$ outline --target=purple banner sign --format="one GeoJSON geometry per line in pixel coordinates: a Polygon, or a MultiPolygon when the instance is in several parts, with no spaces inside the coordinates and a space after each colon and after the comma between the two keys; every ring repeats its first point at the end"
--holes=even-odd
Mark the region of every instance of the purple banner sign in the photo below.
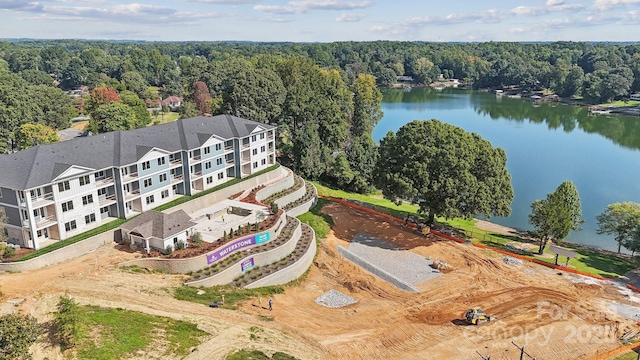
{"type": "Polygon", "coordinates": [[[241,269],[243,273],[247,270],[252,269],[254,266],[254,259],[253,257],[246,260],[241,263],[241,269]]]}
{"type": "Polygon", "coordinates": [[[266,242],[270,239],[270,233],[266,233],[258,234],[253,236],[235,241],[226,245],[221,248],[216,250],[212,253],[207,255],[207,264],[211,264],[235,252],[254,245],[259,244],[266,242]]]}

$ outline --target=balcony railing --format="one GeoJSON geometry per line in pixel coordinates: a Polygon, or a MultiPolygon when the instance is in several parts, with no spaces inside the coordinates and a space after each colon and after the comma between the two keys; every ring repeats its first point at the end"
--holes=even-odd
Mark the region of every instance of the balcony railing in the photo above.
{"type": "Polygon", "coordinates": [[[250,147],[250,143],[244,143],[241,145],[241,149],[248,149],[250,147]]]}
{"type": "Polygon", "coordinates": [[[38,218],[36,218],[36,227],[41,228],[39,227],[44,227],[49,225],[56,224],[57,222],[55,215],[51,215],[49,216],[38,218]]]}
{"type": "Polygon", "coordinates": [[[123,176],[123,178],[124,180],[133,179],[138,177],[138,172],[134,172],[136,173],[130,173],[126,175],[123,176]]]}
{"type": "Polygon", "coordinates": [[[109,203],[115,201],[116,201],[116,194],[108,194],[99,197],[98,200],[101,206],[103,206],[103,204],[109,203]]]}
{"type": "Polygon", "coordinates": [[[170,162],[170,166],[174,166],[182,164],[182,159],[180,158],[176,158],[178,159],[171,159],[170,162]]]}
{"type": "Polygon", "coordinates": [[[191,173],[195,176],[193,177],[196,177],[201,176],[202,174],[202,170],[199,170],[197,171],[191,173]]]}
{"type": "Polygon", "coordinates": [[[96,182],[96,186],[101,186],[110,184],[114,183],[114,179],[111,175],[110,177],[108,177],[100,179],[96,179],[95,184],[96,182]]]}
{"type": "Polygon", "coordinates": [[[37,207],[41,206],[46,203],[53,202],[53,193],[48,193],[38,197],[32,196],[31,198],[33,206],[37,207]]]}
{"type": "Polygon", "coordinates": [[[228,159],[225,161],[227,165],[231,165],[234,164],[234,159],[228,159]]]}
{"type": "Polygon", "coordinates": [[[135,197],[139,195],[140,195],[140,189],[135,189],[137,190],[134,190],[125,194],[125,197],[127,200],[135,197]]]}
{"type": "Polygon", "coordinates": [[[225,146],[224,150],[225,152],[230,151],[234,150],[233,149],[233,146],[231,145],[229,146],[225,146]]]}
{"type": "Polygon", "coordinates": [[[201,155],[199,154],[197,155],[192,156],[192,160],[199,161],[197,160],[201,160],[201,155]]]}
{"type": "Polygon", "coordinates": [[[184,178],[183,174],[178,174],[180,175],[172,176],[171,179],[171,184],[173,184],[182,181],[184,178]]]}

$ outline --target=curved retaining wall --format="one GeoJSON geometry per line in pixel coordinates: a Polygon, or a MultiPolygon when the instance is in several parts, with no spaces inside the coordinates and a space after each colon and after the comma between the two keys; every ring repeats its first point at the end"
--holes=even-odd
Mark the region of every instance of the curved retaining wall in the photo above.
{"type": "Polygon", "coordinates": [[[287,172],[287,175],[282,179],[260,190],[256,194],[256,200],[261,202],[265,199],[277,193],[285,190],[291,188],[294,184],[295,180],[295,176],[292,171],[282,166],[280,168],[287,172]]]}
{"type": "Polygon", "coordinates": [[[118,229],[105,232],[62,248],[26,261],[5,263],[0,263],[0,271],[25,271],[40,268],[69,260],[81,256],[97,249],[105,245],[112,244],[115,240],[116,232],[121,231],[118,229]]]}
{"type": "MultiPolygon", "coordinates": [[[[217,251],[219,248],[205,254],[194,257],[182,259],[145,258],[128,261],[120,264],[120,266],[139,266],[139,267],[166,271],[172,273],[184,273],[193,272],[208,267],[207,255],[211,254],[217,251]]],[[[280,216],[280,219],[273,227],[266,231],[270,233],[270,241],[273,241],[280,233],[287,221],[285,212],[280,216]]],[[[263,245],[264,244],[256,245],[242,249],[244,250],[249,249],[253,247],[263,245]]],[[[228,255],[234,254],[236,252],[230,252],[228,255]]]]}
{"type": "Polygon", "coordinates": [[[215,275],[202,279],[185,282],[185,285],[200,287],[201,286],[209,287],[211,286],[228,284],[238,277],[242,275],[241,263],[253,257],[254,262],[254,266],[263,266],[268,265],[285,257],[295,250],[295,247],[302,234],[301,225],[300,221],[296,219],[292,219],[292,221],[297,221],[298,225],[295,229],[291,237],[287,242],[276,248],[256,254],[252,254],[244,257],[228,268],[215,275]]]}
{"type": "Polygon", "coordinates": [[[272,171],[227,187],[217,191],[176,206],[163,211],[165,213],[172,213],[179,210],[183,210],[188,214],[192,214],[197,211],[211,206],[234,195],[247,189],[254,188],[264,183],[275,179],[290,170],[281,166],[272,171]]]}
{"type": "Polygon", "coordinates": [[[274,201],[278,206],[279,208],[283,208],[287,205],[304,196],[305,192],[306,194],[305,181],[303,180],[302,186],[298,189],[289,194],[286,195],[279,198],[274,201]]]}
{"type": "Polygon", "coordinates": [[[311,199],[304,203],[294,208],[288,210],[287,213],[289,216],[296,217],[301,215],[309,211],[316,204],[318,196],[317,191],[317,190],[314,185],[310,183],[305,181],[305,186],[312,186],[314,191],[314,195],[311,199]]]}
{"type": "MultiPolygon", "coordinates": [[[[281,270],[267,276],[247,285],[246,288],[255,288],[267,286],[285,284],[294,280],[295,280],[304,274],[310,267],[315,257],[317,249],[315,233],[311,227],[309,227],[312,232],[312,238],[311,243],[305,254],[304,254],[294,263],[281,270]]],[[[306,224],[302,224],[302,226],[307,226],[306,224]]]]}

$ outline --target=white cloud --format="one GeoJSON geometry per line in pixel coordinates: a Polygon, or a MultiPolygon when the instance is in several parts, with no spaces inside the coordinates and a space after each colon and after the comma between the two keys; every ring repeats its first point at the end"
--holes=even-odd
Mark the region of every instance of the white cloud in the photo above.
{"type": "Polygon", "coordinates": [[[364,14],[343,13],[334,20],[337,22],[357,22],[367,17],[367,15],[365,14],[364,14]]]}
{"type": "Polygon", "coordinates": [[[273,5],[257,5],[253,7],[254,10],[267,13],[280,14],[296,14],[305,13],[312,10],[349,10],[365,8],[372,5],[372,1],[361,1],[357,2],[353,1],[331,0],[302,0],[298,1],[290,1],[287,6],[273,5]]]}
{"type": "Polygon", "coordinates": [[[614,8],[628,5],[639,4],[640,0],[595,0],[593,4],[593,9],[601,11],[608,10],[614,8]]]}
{"type": "Polygon", "coordinates": [[[560,5],[564,3],[564,0],[547,0],[546,5],[547,6],[555,6],[560,5]]]}
{"type": "Polygon", "coordinates": [[[40,3],[36,2],[20,0],[0,0],[0,9],[8,10],[23,11],[39,11],[44,7],[40,3]]]}

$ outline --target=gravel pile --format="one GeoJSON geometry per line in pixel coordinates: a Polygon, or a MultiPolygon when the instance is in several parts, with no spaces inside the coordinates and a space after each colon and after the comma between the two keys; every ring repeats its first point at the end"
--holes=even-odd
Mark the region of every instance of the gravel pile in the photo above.
{"type": "MultiPolygon", "coordinates": [[[[356,263],[385,280],[404,290],[413,291],[418,291],[412,285],[417,284],[441,275],[439,270],[432,268],[433,261],[411,252],[397,247],[394,245],[366,233],[358,233],[352,240],[347,250],[361,261],[356,263]],[[362,264],[362,261],[366,262],[367,267],[362,264]]],[[[349,257],[350,260],[355,261],[349,257]]]]}
{"type": "Polygon", "coordinates": [[[609,304],[608,309],[622,316],[635,321],[640,321],[640,308],[620,303],[613,302],[609,304]]]}
{"type": "Polygon", "coordinates": [[[339,308],[347,306],[353,304],[357,303],[357,300],[353,298],[333,289],[315,299],[315,302],[320,305],[331,308],[339,308]]]}
{"type": "Polygon", "coordinates": [[[523,261],[519,259],[508,256],[504,256],[503,259],[503,261],[507,264],[511,266],[519,266],[523,265],[523,261]]]}

